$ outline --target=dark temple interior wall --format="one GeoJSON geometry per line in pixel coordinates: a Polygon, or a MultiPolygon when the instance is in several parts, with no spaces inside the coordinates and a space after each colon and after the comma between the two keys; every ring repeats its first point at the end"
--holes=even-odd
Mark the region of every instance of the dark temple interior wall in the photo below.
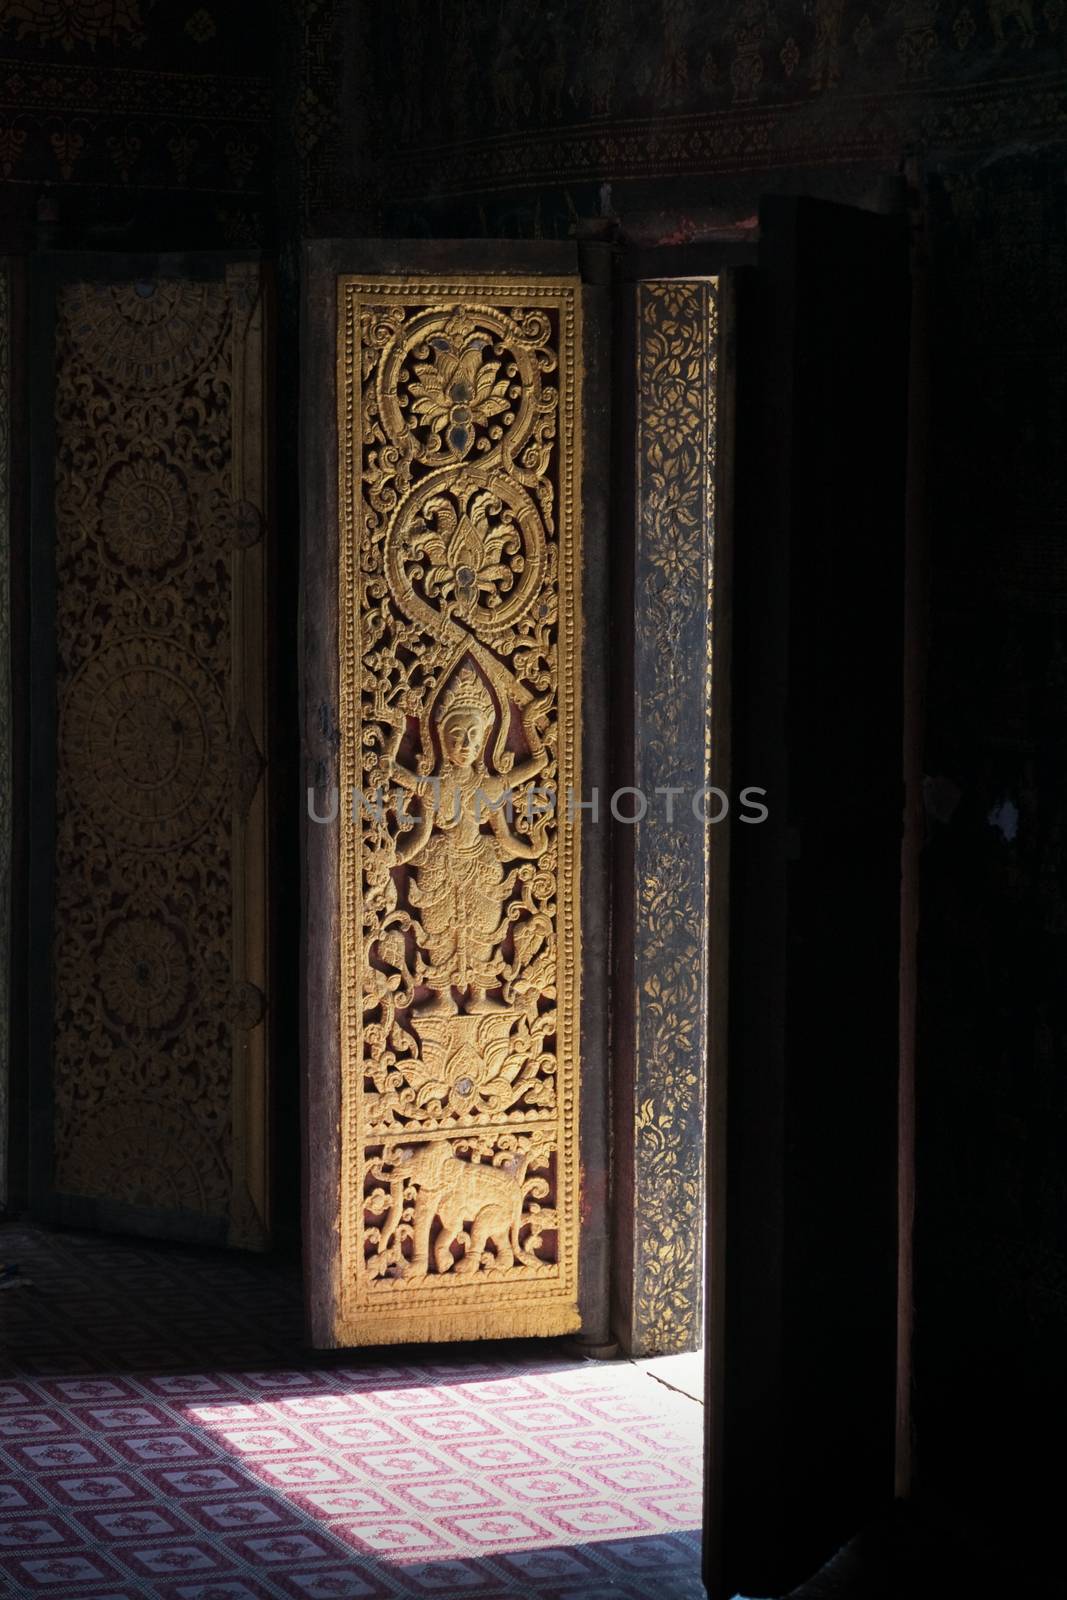
{"type": "Polygon", "coordinates": [[[1067,452],[1067,169],[1062,148],[992,152],[986,162],[946,161],[929,179],[929,213],[933,252],[933,343],[932,626],[927,718],[928,838],[922,873],[918,1087],[917,1423],[920,1478],[950,1492],[962,1508],[994,1504],[1010,1525],[1024,1518],[1052,1537],[1062,1490],[1043,1462],[1064,1422],[1067,1391],[1062,1354],[1067,1339],[1067,990],[1067,452]]]}
{"type": "Polygon", "coordinates": [[[302,227],[310,233],[349,227],[405,235],[567,236],[579,223],[600,217],[622,238],[652,243],[749,236],[761,193],[795,191],[881,208],[901,203],[905,173],[930,268],[930,647],[925,768],[930,781],[921,872],[914,1411],[917,1482],[927,1501],[977,1524],[996,1506],[1006,1528],[1051,1529],[1052,1486],[1041,1460],[1063,1426],[1067,1296],[1064,1254],[1067,1003],[1062,977],[1067,948],[1067,458],[1064,451],[1067,368],[1067,14],[1061,0],[671,0],[394,0],[387,6],[308,0],[298,75],[302,227]]]}
{"type": "Polygon", "coordinates": [[[269,240],[273,210],[273,93],[275,34],[273,0],[208,0],[22,0],[8,0],[0,9],[0,241],[11,251],[38,243],[94,249],[157,251],[260,246],[269,240]]]}

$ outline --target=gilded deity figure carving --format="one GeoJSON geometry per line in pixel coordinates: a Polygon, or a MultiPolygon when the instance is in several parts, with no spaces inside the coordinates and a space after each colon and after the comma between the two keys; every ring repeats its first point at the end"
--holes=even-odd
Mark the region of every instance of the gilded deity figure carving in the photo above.
{"type": "Polygon", "coordinates": [[[502,981],[500,947],[512,925],[506,909],[516,875],[505,873],[504,862],[516,859],[536,860],[544,853],[544,837],[536,827],[525,838],[510,828],[505,812],[508,792],[539,775],[548,761],[537,726],[549,697],[529,700],[521,720],[531,754],[504,776],[488,770],[484,753],[496,714],[489,690],[474,668],[465,665],[441,696],[435,717],[441,757],[437,772],[426,777],[406,766],[397,755],[404,725],[398,722],[385,749],[386,764],[398,784],[417,798],[422,810],[396,845],[396,863],[414,868],[407,895],[418,916],[414,933],[421,952],[419,977],[431,995],[417,1010],[421,1017],[458,1014],[453,991],[466,995],[465,1014],[483,1015],[508,1009],[488,992],[502,981]]]}

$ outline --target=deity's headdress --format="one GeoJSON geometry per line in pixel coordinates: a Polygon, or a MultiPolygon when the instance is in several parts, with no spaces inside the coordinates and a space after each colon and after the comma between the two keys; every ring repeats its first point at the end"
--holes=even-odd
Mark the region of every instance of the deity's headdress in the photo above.
{"type": "Polygon", "coordinates": [[[494,705],[488,690],[480,676],[469,666],[463,668],[447,687],[438,701],[434,718],[439,723],[458,711],[468,712],[475,711],[488,727],[492,724],[494,716],[494,705]]]}

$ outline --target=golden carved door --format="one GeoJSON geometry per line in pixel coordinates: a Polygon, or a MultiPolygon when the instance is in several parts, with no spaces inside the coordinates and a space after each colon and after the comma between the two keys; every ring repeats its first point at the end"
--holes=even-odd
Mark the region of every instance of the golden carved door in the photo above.
{"type": "Polygon", "coordinates": [[[603,562],[592,562],[604,522],[582,481],[586,424],[601,378],[584,329],[600,329],[600,293],[583,283],[575,251],[529,247],[507,272],[480,247],[318,247],[309,257],[305,413],[305,649],[307,1073],[305,1242],[315,1342],[342,1345],[572,1332],[603,1343],[606,1052],[603,1048],[604,894],[605,844],[583,802],[604,764],[602,665],[582,649],[587,630],[602,630],[603,562]],[[336,459],[322,460],[324,438],[336,439],[336,459]]]}
{"type": "Polygon", "coordinates": [[[33,598],[34,602],[32,1120],[31,1182],[34,1210],[55,1220],[259,1248],[269,1239],[266,888],[267,841],[265,612],[267,504],[265,438],[265,309],[260,265],[196,257],[144,265],[121,259],[72,257],[35,268],[33,598]]]}

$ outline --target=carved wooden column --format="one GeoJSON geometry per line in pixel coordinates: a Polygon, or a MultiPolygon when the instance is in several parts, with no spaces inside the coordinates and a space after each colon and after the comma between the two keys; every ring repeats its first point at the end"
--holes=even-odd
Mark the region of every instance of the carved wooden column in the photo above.
{"type": "Polygon", "coordinates": [[[722,804],[704,792],[710,781],[711,614],[715,504],[719,281],[711,278],[644,280],[633,286],[630,324],[633,396],[631,447],[632,550],[622,580],[618,615],[634,617],[632,656],[620,665],[618,786],[636,791],[616,802],[615,993],[614,997],[616,1246],[613,1301],[615,1333],[630,1354],[649,1355],[697,1349],[701,1341],[704,1235],[704,1129],[707,991],[708,824],[722,804]]]}

